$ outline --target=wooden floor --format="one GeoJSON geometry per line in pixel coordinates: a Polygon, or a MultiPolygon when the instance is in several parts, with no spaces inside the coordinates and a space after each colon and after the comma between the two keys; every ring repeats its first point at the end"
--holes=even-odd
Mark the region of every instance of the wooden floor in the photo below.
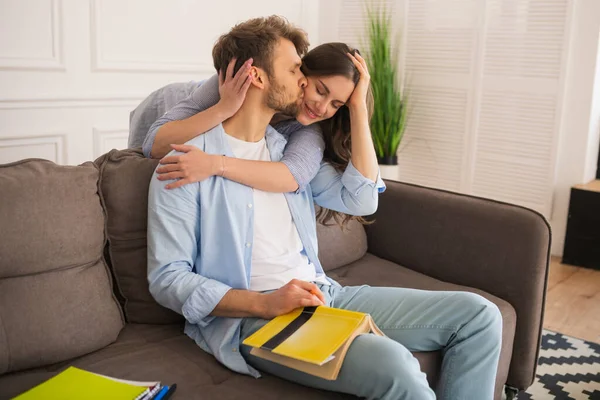
{"type": "Polygon", "coordinates": [[[600,343],[600,270],[596,270],[561,264],[560,258],[553,256],[550,269],[544,324],[545,328],[578,338],[600,343]]]}

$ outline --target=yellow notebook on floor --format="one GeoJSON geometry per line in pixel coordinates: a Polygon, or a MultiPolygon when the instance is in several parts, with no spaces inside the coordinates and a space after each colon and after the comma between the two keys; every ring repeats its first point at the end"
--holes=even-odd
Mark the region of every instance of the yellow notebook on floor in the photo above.
{"type": "Polygon", "coordinates": [[[158,382],[136,382],[121,380],[101,375],[86,371],[73,367],[69,368],[52,378],[13,399],[14,400],[99,400],[103,399],[120,400],[135,400],[141,395],[150,392],[149,388],[157,387],[158,382]]]}
{"type": "Polygon", "coordinates": [[[329,380],[336,380],[347,351],[353,340],[360,334],[369,333],[384,336],[369,315],[364,313],[322,306],[301,308],[275,318],[267,323],[263,327],[243,341],[243,344],[253,347],[250,354],[329,380]]]}

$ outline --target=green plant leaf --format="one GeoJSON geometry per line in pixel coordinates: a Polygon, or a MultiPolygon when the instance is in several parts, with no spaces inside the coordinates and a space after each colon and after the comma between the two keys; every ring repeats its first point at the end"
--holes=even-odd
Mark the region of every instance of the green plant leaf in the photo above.
{"type": "Polygon", "coordinates": [[[376,7],[371,3],[366,6],[365,12],[367,17],[366,32],[368,47],[366,59],[371,77],[371,86],[374,98],[374,110],[370,126],[377,157],[395,156],[405,131],[407,116],[407,101],[408,97],[403,94],[400,83],[401,77],[399,70],[399,51],[400,39],[399,35],[392,41],[393,31],[392,14],[388,8],[380,4],[376,7]]]}

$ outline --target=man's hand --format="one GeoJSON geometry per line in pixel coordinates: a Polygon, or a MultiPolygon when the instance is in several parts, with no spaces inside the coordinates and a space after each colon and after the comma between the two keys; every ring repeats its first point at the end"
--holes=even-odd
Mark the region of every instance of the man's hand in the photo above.
{"type": "Polygon", "coordinates": [[[293,279],[281,288],[273,292],[263,295],[260,313],[260,317],[264,319],[271,319],[277,316],[285,314],[301,307],[319,306],[325,304],[325,299],[323,294],[314,283],[293,279]]]}
{"type": "Polygon", "coordinates": [[[235,57],[229,64],[225,75],[224,77],[222,71],[219,71],[219,88],[220,100],[217,105],[222,111],[227,119],[235,114],[240,108],[244,101],[247,92],[252,80],[250,73],[250,68],[254,59],[251,58],[244,63],[233,77],[233,72],[236,61],[235,57]]]}
{"type": "Polygon", "coordinates": [[[161,166],[157,169],[158,179],[162,181],[176,179],[178,180],[165,186],[166,189],[173,189],[188,184],[201,181],[220,173],[221,169],[221,156],[210,155],[206,153],[194,146],[174,144],[170,146],[177,151],[186,154],[164,157],[160,162],[161,166]]]}

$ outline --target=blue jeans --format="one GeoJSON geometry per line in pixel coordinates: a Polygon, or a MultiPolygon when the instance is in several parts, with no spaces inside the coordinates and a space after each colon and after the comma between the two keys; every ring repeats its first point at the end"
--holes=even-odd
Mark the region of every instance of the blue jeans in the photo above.
{"type": "MultiPolygon", "coordinates": [[[[349,349],[337,379],[329,381],[288,368],[251,355],[249,346],[242,346],[242,354],[249,364],[261,371],[311,387],[350,394],[370,399],[398,400],[403,399],[425,400],[437,398],[447,400],[492,400],[501,345],[502,322],[500,313],[496,305],[478,295],[465,292],[441,292],[399,288],[362,286],[340,287],[320,285],[329,306],[368,313],[387,337],[365,334],[356,338],[349,349]],[[412,355],[410,351],[434,351],[441,350],[443,355],[441,373],[436,393],[429,387],[425,374],[421,372],[418,360],[412,355]]],[[[268,321],[255,318],[245,318],[242,324],[242,341],[268,321]]]]}

